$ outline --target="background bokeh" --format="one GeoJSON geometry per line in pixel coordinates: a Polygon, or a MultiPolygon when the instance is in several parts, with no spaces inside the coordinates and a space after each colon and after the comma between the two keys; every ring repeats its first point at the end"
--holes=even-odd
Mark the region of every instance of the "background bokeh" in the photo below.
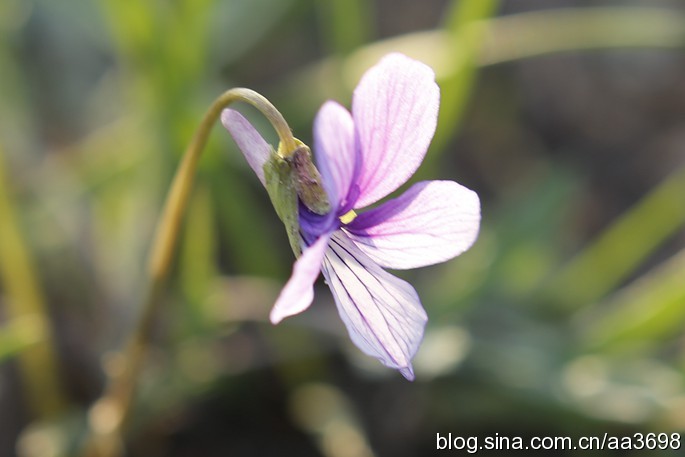
{"type": "MultiPolygon", "coordinates": [[[[157,322],[127,438],[129,456],[421,456],[435,453],[436,433],[466,436],[589,436],[682,432],[685,426],[685,4],[678,0],[461,0],[99,0],[1,0],[0,15],[0,456],[73,456],[87,430],[87,409],[103,391],[107,372],[120,363],[117,354],[136,319],[145,280],[145,260],[156,220],[179,157],[211,100],[229,87],[244,86],[260,91],[280,109],[299,138],[310,144],[312,119],[323,100],[333,98],[347,105],[359,76],[389,50],[402,51],[434,67],[442,93],[439,129],[417,179],[453,179],[477,191],[482,200],[483,225],[477,243],[465,255],[441,265],[398,274],[416,286],[430,318],[424,342],[415,360],[417,379],[413,384],[360,353],[349,341],[326,286],[319,283],[313,309],[274,328],[267,321],[269,307],[290,272],[292,258],[285,233],[260,185],[225,131],[217,126],[202,160],[172,275],[157,322]]],[[[268,139],[276,137],[255,111],[244,109],[268,139]]],[[[594,455],[623,455],[607,450],[594,455]]]]}

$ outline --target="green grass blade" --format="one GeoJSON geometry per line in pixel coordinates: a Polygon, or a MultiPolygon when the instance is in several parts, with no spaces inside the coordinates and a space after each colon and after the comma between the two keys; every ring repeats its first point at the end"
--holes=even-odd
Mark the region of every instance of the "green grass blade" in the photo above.
{"type": "Polygon", "coordinates": [[[346,55],[370,41],[373,34],[373,14],[372,3],[365,0],[319,0],[318,5],[320,12],[323,40],[330,53],[338,55],[346,55]]]}
{"type": "Polygon", "coordinates": [[[23,351],[33,347],[42,341],[43,333],[41,326],[41,317],[34,315],[23,315],[23,316],[13,319],[0,327],[0,363],[14,357],[20,356],[23,351]]]}
{"type": "Polygon", "coordinates": [[[685,322],[685,288],[683,284],[685,276],[685,250],[676,255],[657,268],[617,293],[599,307],[600,312],[593,312],[581,319],[581,332],[583,345],[593,350],[624,344],[634,345],[671,337],[681,333],[685,322]]]}
{"type": "Polygon", "coordinates": [[[66,402],[63,397],[59,381],[56,355],[53,349],[49,317],[29,251],[23,238],[11,190],[4,167],[4,155],[0,147],[0,282],[5,293],[6,315],[12,320],[32,316],[33,322],[32,331],[40,333],[34,339],[42,341],[19,353],[18,357],[26,393],[30,404],[36,414],[41,418],[50,417],[63,410],[66,402]]]}
{"type": "Polygon", "coordinates": [[[544,294],[554,303],[563,308],[576,308],[593,304],[619,286],[656,249],[665,241],[685,225],[685,206],[682,199],[685,194],[685,167],[670,175],[607,229],[593,242],[568,263],[560,272],[552,277],[544,288],[544,294]]]}

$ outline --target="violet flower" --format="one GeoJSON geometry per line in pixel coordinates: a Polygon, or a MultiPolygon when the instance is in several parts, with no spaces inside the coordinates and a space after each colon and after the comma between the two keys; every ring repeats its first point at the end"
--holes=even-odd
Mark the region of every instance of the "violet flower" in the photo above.
{"type": "MultiPolygon", "coordinates": [[[[472,191],[452,181],[427,181],[416,183],[400,196],[359,214],[354,211],[375,203],[404,184],[420,165],[435,131],[439,104],[439,89],[429,66],[399,54],[389,54],[365,73],[354,92],[351,114],[340,104],[329,100],[321,107],[314,124],[314,153],[331,209],[326,215],[317,215],[299,202],[299,231],[303,253],[294,264],[292,276],[281,292],[271,312],[271,321],[275,324],[308,308],[313,300],[313,285],[321,270],[331,290],[339,312],[353,342],[365,353],[377,358],[386,366],[397,369],[409,380],[415,379],[411,361],[422,339],[427,317],[416,292],[410,284],[386,272],[383,268],[402,269],[415,268],[445,261],[458,255],[470,247],[477,237],[480,219],[479,197],[472,191]]],[[[225,110],[221,119],[261,181],[265,182],[263,168],[273,150],[247,121],[237,111],[225,110]]]]}

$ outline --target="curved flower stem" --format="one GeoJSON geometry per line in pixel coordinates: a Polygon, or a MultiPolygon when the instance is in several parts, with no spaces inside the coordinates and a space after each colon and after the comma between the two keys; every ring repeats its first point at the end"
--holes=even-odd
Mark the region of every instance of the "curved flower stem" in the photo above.
{"type": "Polygon", "coordinates": [[[235,102],[245,102],[254,106],[269,120],[278,134],[281,145],[280,150],[288,154],[298,147],[289,127],[283,117],[267,99],[250,89],[234,88],[224,93],[215,100],[206,113],[186,150],[172,183],[157,227],[149,257],[148,270],[149,282],[147,292],[144,298],[137,323],[128,341],[119,364],[109,375],[109,384],[104,394],[93,406],[89,413],[90,434],[82,455],[89,457],[116,457],[123,452],[122,431],[130,414],[138,377],[149,342],[153,322],[171,265],[183,218],[189,199],[200,156],[206,144],[210,131],[224,109],[235,102]]]}

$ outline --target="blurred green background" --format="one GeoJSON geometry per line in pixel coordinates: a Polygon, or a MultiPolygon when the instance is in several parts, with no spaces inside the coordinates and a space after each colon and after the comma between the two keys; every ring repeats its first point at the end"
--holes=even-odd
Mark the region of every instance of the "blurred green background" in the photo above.
{"type": "MultiPolygon", "coordinates": [[[[291,271],[292,258],[286,236],[264,192],[223,128],[216,127],[201,164],[177,256],[127,436],[129,456],[307,456],[348,457],[433,455],[437,433],[465,436],[617,436],[685,431],[685,6],[682,1],[492,0],[99,0],[1,0],[0,15],[0,456],[73,456],[86,431],[87,409],[102,393],[107,373],[120,363],[116,354],[135,322],[145,281],[144,266],[154,226],[180,155],[210,102],[228,87],[245,86],[261,92],[279,108],[299,138],[310,144],[312,119],[323,100],[333,98],[347,105],[360,75],[388,51],[402,51],[434,67],[442,93],[438,132],[416,179],[453,179],[479,192],[484,221],[478,241],[465,255],[441,265],[398,274],[415,285],[430,318],[424,342],[415,360],[417,379],[413,384],[360,353],[348,339],[326,286],[320,282],[313,309],[274,328],[267,321],[269,307],[291,271]]],[[[257,114],[244,111],[272,142],[276,137],[257,114]]],[[[556,455],[578,455],[583,451],[558,451],[556,455]]],[[[594,455],[624,455],[605,450],[594,455]]]]}

